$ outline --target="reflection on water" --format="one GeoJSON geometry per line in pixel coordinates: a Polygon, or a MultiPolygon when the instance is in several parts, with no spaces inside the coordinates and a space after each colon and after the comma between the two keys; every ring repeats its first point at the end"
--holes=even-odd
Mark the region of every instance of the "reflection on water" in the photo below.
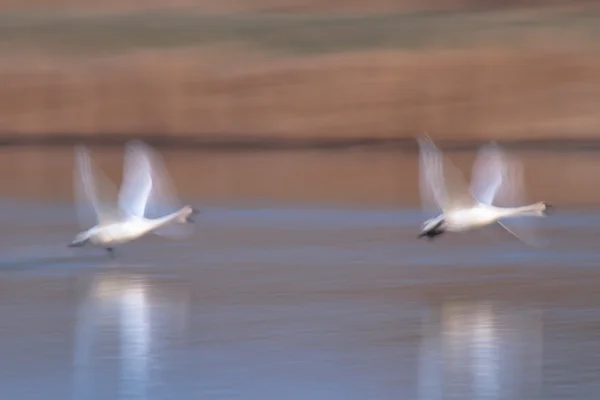
{"type": "Polygon", "coordinates": [[[76,370],[75,383],[75,398],[88,397],[97,390],[96,385],[106,386],[106,381],[97,378],[107,371],[118,371],[115,388],[122,398],[132,398],[141,399],[146,398],[152,364],[161,353],[160,347],[173,340],[181,339],[185,335],[187,315],[187,297],[185,292],[179,292],[178,296],[166,298],[155,293],[156,289],[144,274],[103,273],[92,276],[77,312],[74,352],[76,370]]]}
{"type": "Polygon", "coordinates": [[[448,301],[443,303],[439,309],[434,309],[424,317],[420,359],[420,398],[424,400],[432,400],[453,398],[460,399],[465,398],[487,400],[538,398],[541,385],[542,351],[542,321],[540,312],[533,308],[521,305],[517,306],[488,302],[464,302],[448,301]]]}
{"type": "Polygon", "coordinates": [[[399,212],[313,209],[206,210],[198,234],[187,241],[150,240],[133,243],[111,260],[101,251],[59,253],[74,230],[69,207],[62,204],[0,204],[0,215],[5,218],[4,268],[0,268],[0,385],[3,399],[104,399],[183,400],[210,399],[362,400],[367,399],[597,400],[600,389],[598,370],[600,363],[600,300],[597,243],[599,214],[590,213],[566,213],[547,219],[544,234],[552,233],[553,247],[545,249],[529,249],[510,238],[493,240],[456,235],[431,243],[416,240],[414,229],[421,217],[417,211],[405,210],[399,212]]]}

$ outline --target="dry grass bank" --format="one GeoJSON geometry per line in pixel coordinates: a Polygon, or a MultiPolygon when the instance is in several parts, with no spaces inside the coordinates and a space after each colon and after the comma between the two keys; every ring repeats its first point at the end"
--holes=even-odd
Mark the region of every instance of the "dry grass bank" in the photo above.
{"type": "Polygon", "coordinates": [[[214,0],[105,0],[101,2],[90,0],[0,0],[0,10],[27,10],[43,8],[49,9],[59,7],[65,9],[91,11],[104,13],[109,12],[147,11],[155,9],[193,9],[208,13],[241,13],[245,12],[290,13],[366,13],[397,12],[436,11],[477,10],[488,9],[504,9],[518,7],[531,7],[542,8],[560,6],[572,7],[593,4],[594,0],[368,0],[214,0]]]}
{"type": "Polygon", "coordinates": [[[235,51],[230,54],[211,51],[148,52],[101,59],[14,58],[0,63],[0,130],[7,133],[36,134],[40,133],[123,134],[163,133],[167,135],[226,135],[286,138],[334,137],[339,138],[374,137],[402,137],[424,130],[444,138],[499,138],[600,137],[600,114],[597,109],[600,98],[600,56],[574,52],[498,50],[473,49],[461,51],[432,51],[420,53],[395,51],[375,51],[284,60],[246,55],[235,51]]]}
{"type": "Polygon", "coordinates": [[[213,18],[204,16],[164,15],[90,18],[57,16],[39,17],[26,16],[12,22],[0,16],[0,47],[3,51],[0,64],[0,131],[7,135],[71,134],[94,135],[153,134],[227,137],[310,138],[399,138],[427,129],[434,136],[452,139],[525,138],[600,138],[600,113],[596,111],[600,96],[600,52],[595,42],[600,32],[600,14],[584,13],[547,15],[486,13],[473,15],[425,16],[377,16],[351,19],[295,18],[213,18]]]}

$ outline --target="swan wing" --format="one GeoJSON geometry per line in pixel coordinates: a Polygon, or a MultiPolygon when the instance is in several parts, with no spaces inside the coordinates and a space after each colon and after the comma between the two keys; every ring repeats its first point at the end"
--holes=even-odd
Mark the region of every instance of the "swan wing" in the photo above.
{"type": "MultiPolygon", "coordinates": [[[[140,141],[132,141],[127,144],[124,169],[124,178],[119,201],[121,208],[132,215],[147,218],[159,218],[177,211],[182,205],[175,191],[161,156],[146,144],[140,141]]],[[[192,231],[191,224],[168,224],[154,231],[157,235],[172,237],[181,237],[189,235],[192,231]]]]}
{"type": "Polygon", "coordinates": [[[141,144],[137,142],[127,143],[125,150],[125,157],[123,171],[123,180],[119,196],[119,205],[123,213],[132,216],[143,218],[146,212],[146,208],[151,194],[153,184],[152,175],[152,168],[149,154],[147,149],[141,144]]]}
{"type": "Polygon", "coordinates": [[[439,151],[429,137],[424,134],[418,137],[419,151],[419,184],[422,207],[426,213],[431,214],[441,211],[446,200],[445,184],[443,178],[443,168],[439,151]]]}
{"type": "Polygon", "coordinates": [[[420,151],[420,188],[423,207],[427,211],[437,211],[441,210],[445,213],[460,209],[474,207],[477,203],[476,199],[472,196],[468,186],[461,173],[449,160],[445,159],[437,147],[427,135],[422,135],[418,138],[420,151]]]}
{"type": "MultiPolygon", "coordinates": [[[[504,206],[517,206],[527,203],[527,198],[524,183],[524,171],[522,163],[515,158],[502,154],[496,145],[492,145],[479,154],[483,156],[477,160],[475,169],[482,175],[474,180],[474,193],[478,193],[481,202],[490,201],[486,204],[495,203],[504,206]],[[489,178],[488,187],[482,182],[479,187],[483,189],[476,189],[476,179],[482,179],[486,174],[489,178]]],[[[535,217],[519,216],[504,218],[498,222],[503,228],[526,244],[535,247],[542,247],[543,243],[537,234],[537,224],[540,220],[535,217]]]]}
{"type": "Polygon", "coordinates": [[[472,171],[471,190],[474,197],[483,204],[491,205],[507,177],[507,162],[499,146],[495,142],[482,147],[479,151],[475,160],[472,171]]]}
{"type": "Polygon", "coordinates": [[[520,240],[524,243],[530,246],[540,248],[544,246],[544,244],[536,234],[535,230],[532,228],[532,224],[528,220],[531,218],[523,217],[525,218],[513,219],[509,219],[498,221],[498,224],[504,228],[507,231],[520,240]]]}
{"type": "Polygon", "coordinates": [[[500,146],[495,143],[491,143],[481,148],[474,163],[473,167],[471,187],[471,191],[474,197],[479,201],[487,205],[512,206],[518,206],[523,205],[526,201],[524,182],[523,164],[514,156],[509,156],[501,150],[500,146]]]}
{"type": "Polygon", "coordinates": [[[75,174],[74,178],[75,197],[77,209],[77,215],[82,228],[88,228],[93,225],[97,224],[104,225],[116,222],[122,218],[116,203],[116,189],[113,183],[99,170],[95,168],[92,162],[87,148],[78,145],[75,149],[75,174]]]}

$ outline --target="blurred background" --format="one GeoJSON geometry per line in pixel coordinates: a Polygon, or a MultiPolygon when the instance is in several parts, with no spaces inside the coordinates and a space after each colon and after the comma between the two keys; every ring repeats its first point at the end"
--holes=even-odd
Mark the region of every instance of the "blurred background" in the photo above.
{"type": "Polygon", "coordinates": [[[3,399],[296,399],[300,400],[453,399],[597,399],[600,383],[597,253],[600,155],[600,5],[593,0],[0,0],[0,273],[0,385],[3,399]],[[421,225],[415,134],[426,131],[468,176],[477,147],[496,139],[524,162],[529,201],[545,200],[557,206],[557,213],[544,221],[540,231],[548,246],[530,249],[501,229],[444,237],[431,243],[415,239],[421,225]],[[95,162],[116,182],[120,181],[125,141],[142,138],[162,153],[181,198],[202,208],[195,235],[185,242],[149,237],[119,251],[112,261],[101,250],[65,248],[79,230],[73,205],[73,145],[88,144],[95,162]]]}
{"type": "MultiPolygon", "coordinates": [[[[517,147],[558,150],[595,147],[600,116],[596,106],[600,91],[600,61],[596,39],[600,31],[600,8],[595,2],[578,0],[531,1],[387,0],[362,1],[268,0],[232,1],[193,0],[171,1],[89,1],[49,0],[7,1],[0,2],[0,140],[6,144],[117,144],[136,136],[164,146],[210,150],[201,156],[187,157],[185,163],[176,155],[175,179],[198,178],[190,195],[203,194],[206,201],[243,200],[381,205],[417,205],[414,159],[389,154],[389,150],[415,150],[414,135],[425,130],[434,138],[469,150],[486,140],[500,140],[517,147]],[[347,148],[378,150],[353,157],[308,154],[307,150],[338,150],[347,148]],[[303,155],[288,151],[259,156],[241,150],[275,150],[304,150],[303,155]]],[[[539,164],[528,155],[528,179],[543,183],[561,176],[571,191],[532,187],[532,194],[574,204],[600,201],[600,197],[585,184],[596,168],[584,158],[571,159],[539,164]]],[[[1,157],[13,166],[9,175],[43,180],[49,186],[45,194],[57,195],[71,183],[52,175],[54,162],[46,149],[37,155],[28,155],[23,167],[9,155],[1,157]]]]}

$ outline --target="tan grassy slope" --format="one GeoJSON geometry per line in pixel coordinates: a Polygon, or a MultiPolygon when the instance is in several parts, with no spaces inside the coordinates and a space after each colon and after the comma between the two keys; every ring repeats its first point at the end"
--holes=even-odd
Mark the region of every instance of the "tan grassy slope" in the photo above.
{"type": "Polygon", "coordinates": [[[195,9],[205,13],[275,12],[298,13],[366,13],[427,11],[439,11],[481,9],[501,9],[513,7],[527,7],[576,6],[593,4],[594,0],[440,0],[105,0],[100,2],[95,0],[0,0],[0,10],[21,10],[56,7],[80,10],[104,12],[125,11],[145,11],[155,9],[195,9]]]}
{"type": "MultiPolygon", "coordinates": [[[[0,33],[10,33],[11,41],[0,41],[5,50],[0,70],[0,130],[6,134],[148,134],[290,138],[355,138],[406,137],[424,129],[437,137],[462,139],[477,138],[514,138],[599,137],[600,55],[593,39],[600,29],[600,17],[582,15],[537,21],[530,16],[497,18],[496,13],[464,17],[429,17],[418,20],[392,16],[371,20],[219,20],[204,19],[205,24],[178,23],[166,31],[147,28],[155,25],[127,20],[69,20],[60,23],[27,21],[20,27],[0,23],[0,33]]],[[[174,20],[158,18],[165,24],[174,20]]]]}

